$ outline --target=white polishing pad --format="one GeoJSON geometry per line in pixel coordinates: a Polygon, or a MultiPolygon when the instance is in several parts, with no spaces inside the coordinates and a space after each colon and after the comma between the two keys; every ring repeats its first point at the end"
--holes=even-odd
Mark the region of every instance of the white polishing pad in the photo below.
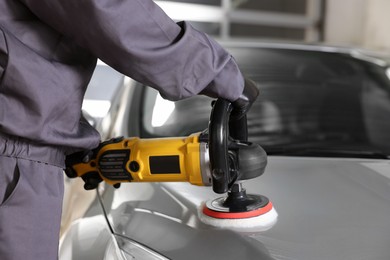
{"type": "Polygon", "coordinates": [[[228,219],[216,218],[208,216],[203,213],[203,209],[205,206],[204,202],[198,209],[198,215],[200,220],[205,224],[220,228],[224,228],[231,229],[239,231],[248,232],[246,231],[255,232],[265,231],[274,226],[277,221],[278,215],[274,207],[266,213],[261,215],[248,218],[240,218],[228,219]]]}

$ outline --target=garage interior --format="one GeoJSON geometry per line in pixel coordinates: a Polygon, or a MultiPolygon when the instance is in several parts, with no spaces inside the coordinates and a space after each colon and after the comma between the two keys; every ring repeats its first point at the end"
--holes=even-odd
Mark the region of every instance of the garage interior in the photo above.
{"type": "Polygon", "coordinates": [[[311,43],[320,42],[333,45],[351,46],[385,51],[390,48],[390,37],[386,26],[390,19],[387,13],[390,7],[390,2],[385,0],[345,0],[341,1],[333,0],[214,0],[188,0],[176,1],[159,0],[155,1],[174,19],[191,21],[195,27],[223,40],[242,39],[300,41],[311,43]]]}

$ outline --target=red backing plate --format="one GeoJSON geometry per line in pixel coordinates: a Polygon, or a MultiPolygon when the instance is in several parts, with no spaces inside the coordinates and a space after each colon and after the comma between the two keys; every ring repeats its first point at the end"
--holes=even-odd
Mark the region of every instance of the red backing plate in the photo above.
{"type": "Polygon", "coordinates": [[[210,209],[205,205],[204,205],[203,209],[203,213],[208,216],[219,219],[238,219],[256,217],[264,214],[270,211],[273,207],[272,203],[270,201],[268,204],[261,208],[256,209],[256,210],[245,212],[221,212],[210,209]]]}

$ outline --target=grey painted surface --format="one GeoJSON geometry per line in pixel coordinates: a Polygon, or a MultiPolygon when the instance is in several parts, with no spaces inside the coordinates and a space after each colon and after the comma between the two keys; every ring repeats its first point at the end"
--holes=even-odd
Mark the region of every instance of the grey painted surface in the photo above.
{"type": "Polygon", "coordinates": [[[249,193],[260,193],[270,198],[279,215],[277,224],[268,231],[256,233],[249,230],[247,234],[213,228],[200,223],[196,213],[201,201],[215,197],[209,188],[192,186],[188,184],[170,183],[161,185],[149,184],[127,184],[115,193],[113,200],[114,209],[111,213],[115,232],[129,237],[143,243],[173,259],[211,259],[283,259],[390,259],[390,251],[388,247],[390,243],[390,179],[384,175],[390,176],[390,162],[382,160],[329,159],[270,157],[268,168],[264,176],[244,183],[249,193]]]}

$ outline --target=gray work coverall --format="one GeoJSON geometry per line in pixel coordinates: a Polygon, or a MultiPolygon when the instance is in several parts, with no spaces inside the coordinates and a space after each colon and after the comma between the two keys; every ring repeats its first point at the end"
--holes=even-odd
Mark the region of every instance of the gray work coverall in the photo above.
{"type": "Polygon", "coordinates": [[[58,239],[63,191],[63,170],[65,154],[81,149],[95,148],[100,142],[99,134],[89,125],[80,119],[82,100],[98,58],[117,70],[158,90],[167,99],[176,100],[199,94],[225,98],[232,101],[236,100],[243,91],[244,80],[233,58],[214,41],[185,22],[175,24],[152,0],[0,0],[0,259],[46,259],[57,259],[58,239]]]}

